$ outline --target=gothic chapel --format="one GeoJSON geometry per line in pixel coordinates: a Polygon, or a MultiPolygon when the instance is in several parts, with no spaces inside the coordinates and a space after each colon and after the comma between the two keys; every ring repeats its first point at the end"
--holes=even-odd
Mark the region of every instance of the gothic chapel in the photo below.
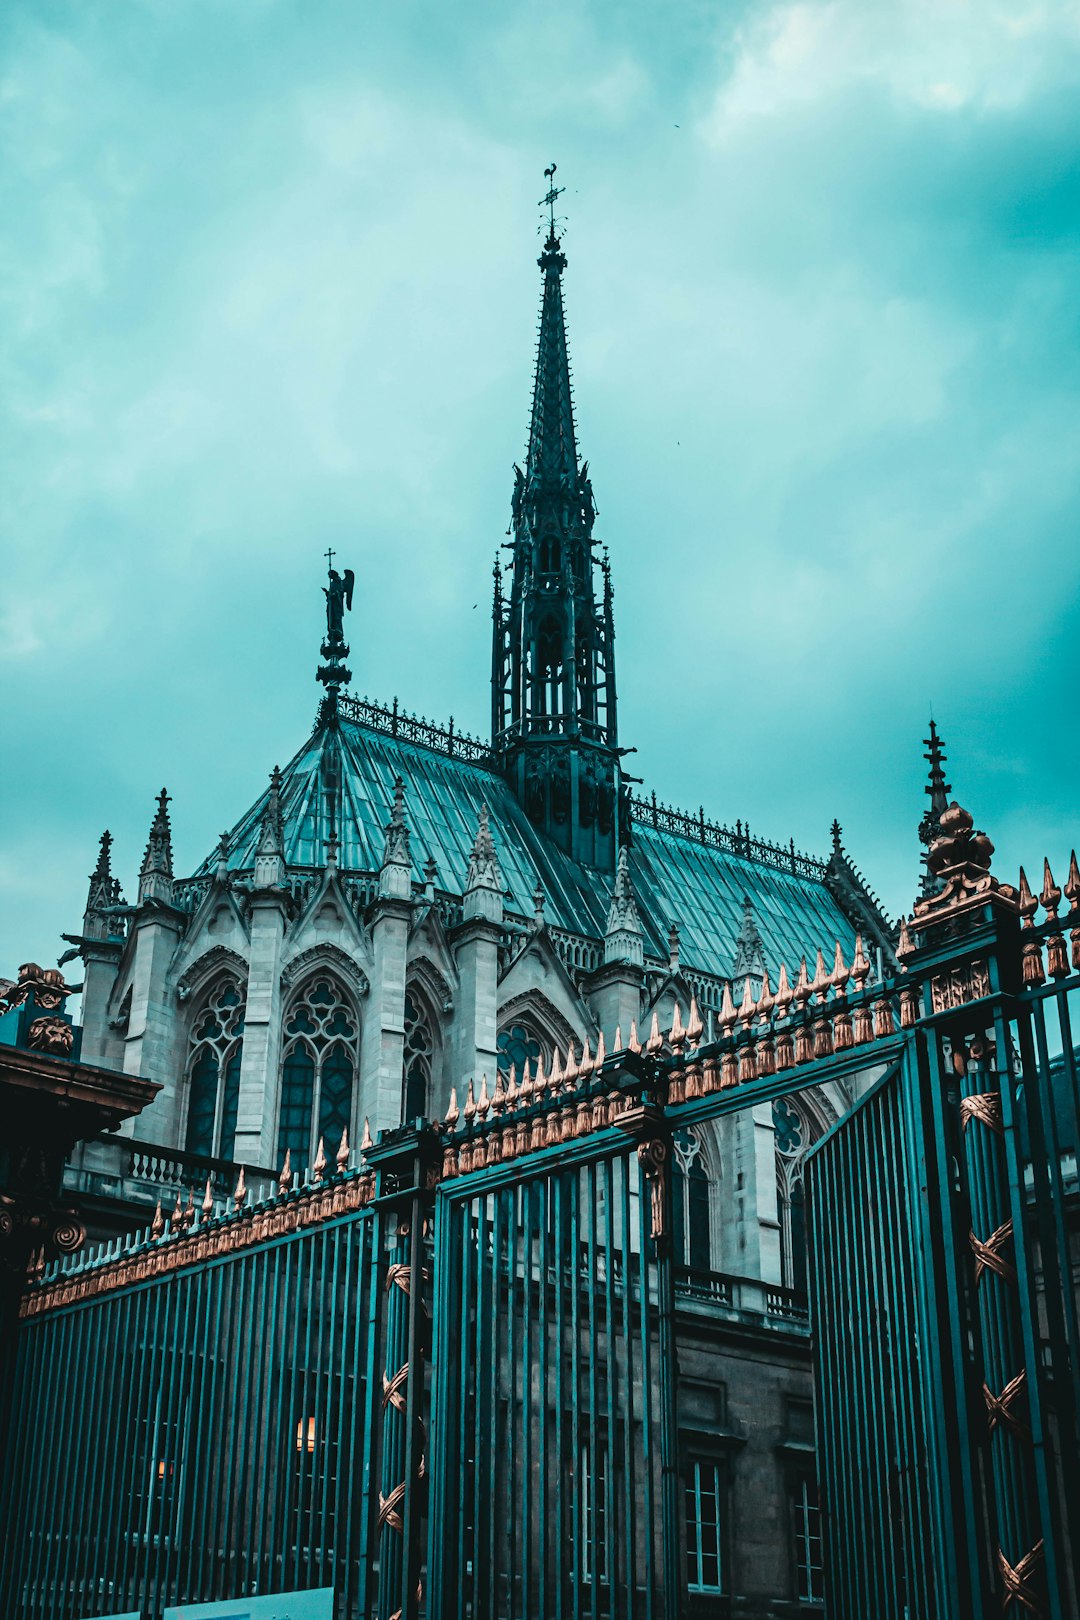
{"type": "MultiPolygon", "coordinates": [[[[85,962],[83,1060],[162,1082],[162,1094],[131,1128],[139,1139],[202,1161],[301,1175],[349,1141],[471,1105],[621,1046],[658,1042],[676,1014],[700,1025],[735,1014],[748,980],[756,998],[765,976],[810,974],[839,939],[849,962],[858,937],[876,976],[893,963],[894,930],[842,848],[837,824],[827,861],[772,843],[631,791],[618,740],[612,568],[594,540],[595,508],[588,464],[579,458],[563,304],[564,256],[553,216],[540,259],[542,301],[527,453],[514,475],[509,569],[495,568],[489,744],[350,695],[344,630],[354,579],[330,568],[319,709],[312,734],[190,877],[174,872],[168,794],[159,796],[133,902],[124,901],[104,834],[80,935],[69,937],[85,962]]],[[[797,1289],[802,1278],[800,1159],[850,1099],[818,1091],[687,1132],[676,1142],[680,1259],[701,1274],[725,1273],[797,1289]]]]}

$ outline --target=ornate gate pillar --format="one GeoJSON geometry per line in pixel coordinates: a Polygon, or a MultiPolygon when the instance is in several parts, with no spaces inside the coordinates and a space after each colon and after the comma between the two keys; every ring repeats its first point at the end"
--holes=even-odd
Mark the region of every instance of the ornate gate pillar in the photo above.
{"type": "Polygon", "coordinates": [[[378,1575],[375,1613],[379,1620],[409,1620],[419,1614],[422,1602],[421,1563],[427,1470],[424,1406],[425,1373],[430,1347],[430,1269],[426,1263],[429,1228],[440,1148],[436,1131],[428,1128],[390,1132],[366,1156],[375,1171],[381,1265],[386,1268],[382,1284],[384,1321],[381,1393],[372,1404],[382,1411],[380,1484],[369,1506],[378,1558],[378,1575]]]}
{"type": "MultiPolygon", "coordinates": [[[[1034,1297],[1028,1248],[1021,1235],[1024,1216],[1023,1160],[1015,1122],[1011,1042],[1006,999],[1021,990],[1018,892],[990,876],[993,846],[956,802],[941,813],[940,831],[927,860],[937,886],[918,900],[911,923],[919,948],[902,931],[899,955],[923,977],[924,1015],[930,1022],[938,1082],[946,1085],[949,1066],[960,1085],[952,1132],[969,1226],[966,1258],[958,1253],[959,1274],[968,1282],[975,1412],[984,1407],[985,1428],[977,1423],[972,1445],[982,1456],[992,1562],[1003,1614],[1047,1615],[1045,1458],[1033,1318],[1034,1297]]],[[[949,1209],[940,1211],[945,1241],[954,1233],[949,1209]]]]}

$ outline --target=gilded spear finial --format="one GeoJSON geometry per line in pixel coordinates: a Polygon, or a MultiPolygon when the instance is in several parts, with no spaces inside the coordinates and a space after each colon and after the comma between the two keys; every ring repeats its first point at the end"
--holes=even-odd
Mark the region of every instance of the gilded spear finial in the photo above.
{"type": "Polygon", "coordinates": [[[474,1080],[470,1077],[468,1083],[467,1092],[463,1115],[466,1125],[470,1125],[476,1114],[476,1101],[474,1087],[474,1080]]]}
{"type": "Polygon", "coordinates": [[[631,1052],[637,1054],[641,1053],[642,1047],[638,1034],[636,1019],[631,1019],[630,1034],[627,1044],[627,1049],[631,1052]]]}
{"type": "Polygon", "coordinates": [[[150,1229],[152,1238],[159,1238],[163,1235],[165,1225],[160,1198],[158,1198],[150,1229]]]}
{"type": "Polygon", "coordinates": [[[278,1179],[278,1193],[283,1196],[290,1190],[292,1182],[291,1155],[291,1149],[287,1147],[278,1179]]]}
{"type": "Polygon", "coordinates": [[[335,1159],[336,1167],[339,1173],[344,1173],[349,1167],[350,1150],[347,1127],[344,1126],[335,1159]]]}
{"type": "Polygon", "coordinates": [[[566,1061],[563,1076],[564,1084],[569,1091],[579,1080],[579,1072],[577,1060],[575,1042],[571,1037],[568,1047],[566,1061]]]}
{"type": "Polygon", "coordinates": [[[622,1036],[621,1024],[617,1024],[615,1030],[613,1041],[613,1052],[621,1052],[625,1049],[622,1036]]]}
{"type": "Polygon", "coordinates": [[[658,1013],[654,1008],[652,1015],[650,1033],[645,1045],[645,1051],[651,1058],[656,1056],[661,1052],[663,1045],[663,1038],[659,1030],[658,1013]]]}
{"type": "Polygon", "coordinates": [[[365,1115],[362,1137],[360,1145],[360,1151],[362,1155],[366,1155],[374,1145],[369,1119],[365,1115]]]}
{"type": "Polygon", "coordinates": [[[449,1105],[444,1120],[445,1125],[451,1130],[455,1129],[460,1116],[457,1097],[456,1087],[451,1087],[449,1105]]]}
{"type": "Polygon", "coordinates": [[[602,1028],[598,1036],[595,1056],[593,1062],[593,1073],[597,1074],[601,1071],[606,1060],[606,1050],[605,1041],[602,1028]]]}
{"type": "Polygon", "coordinates": [[[686,1038],[686,1034],[681,1015],[681,1009],[677,998],[674,1003],[672,1022],[668,1038],[670,1046],[676,1050],[683,1045],[686,1038]]]}
{"type": "Polygon", "coordinates": [[[700,1041],[703,1031],[703,1024],[695,995],[692,995],[690,1005],[688,1019],[685,1032],[688,1043],[692,1046],[696,1046],[700,1041]]]}
{"type": "Polygon", "coordinates": [[[511,1061],[506,1090],[506,1106],[508,1110],[515,1108],[519,1099],[516,1072],[516,1064],[511,1061]]]}
{"type": "Polygon", "coordinates": [[[1053,878],[1048,859],[1044,858],[1044,878],[1040,901],[1046,913],[1048,918],[1056,918],[1062,895],[1061,888],[1057,886],[1053,878]]]}
{"type": "Polygon", "coordinates": [[[214,1203],[211,1174],[207,1174],[205,1188],[201,1206],[201,1212],[204,1219],[209,1217],[213,1214],[214,1203]]]}
{"type": "Polygon", "coordinates": [[[477,1112],[482,1121],[486,1117],[490,1109],[491,1101],[488,1088],[488,1083],[486,1071],[482,1075],[481,1087],[477,1103],[477,1112]]]}
{"type": "Polygon", "coordinates": [[[238,1207],[242,1206],[246,1200],[247,1190],[244,1167],[241,1164],[233,1195],[234,1204],[238,1207]]]}
{"type": "Polygon", "coordinates": [[[316,1180],[321,1182],[324,1178],[328,1163],[323,1136],[320,1135],[315,1160],[312,1168],[316,1180]]]}

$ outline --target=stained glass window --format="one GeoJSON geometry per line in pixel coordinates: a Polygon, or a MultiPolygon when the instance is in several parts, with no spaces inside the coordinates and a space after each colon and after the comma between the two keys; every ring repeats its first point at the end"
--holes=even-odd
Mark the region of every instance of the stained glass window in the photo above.
{"type": "Polygon", "coordinates": [[[209,992],[195,1017],[191,1036],[188,1069],[187,1122],[185,1140],[186,1151],[209,1157],[231,1158],[234,1151],[244,1024],[244,1001],[240,986],[233,978],[219,979],[209,992]]]}
{"type": "Polygon", "coordinates": [[[358,1025],[354,1014],[332,978],[322,974],[305,985],[289,1008],[285,1021],[277,1157],[280,1164],[289,1151],[293,1170],[302,1171],[314,1161],[320,1137],[331,1162],[343,1131],[350,1125],[357,1060],[358,1025]]]}
{"type": "Polygon", "coordinates": [[[526,1059],[533,1069],[543,1050],[539,1037],[524,1023],[516,1023],[499,1032],[497,1039],[498,1063],[499,1070],[507,1077],[512,1064],[520,1081],[526,1059]]]}

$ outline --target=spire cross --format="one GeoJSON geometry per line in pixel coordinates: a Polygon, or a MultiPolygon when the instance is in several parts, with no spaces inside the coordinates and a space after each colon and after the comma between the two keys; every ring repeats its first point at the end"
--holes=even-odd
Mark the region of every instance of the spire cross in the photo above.
{"type": "Polygon", "coordinates": [[[335,553],[332,549],[329,548],[325,554],[328,561],[328,570],[332,572],[332,560],[335,553]]]}
{"type": "Polygon", "coordinates": [[[557,199],[565,191],[565,187],[556,187],[554,180],[557,165],[553,162],[544,172],[545,178],[549,180],[549,188],[545,196],[540,203],[541,207],[547,206],[549,210],[549,228],[551,236],[554,236],[554,206],[557,199]]]}

